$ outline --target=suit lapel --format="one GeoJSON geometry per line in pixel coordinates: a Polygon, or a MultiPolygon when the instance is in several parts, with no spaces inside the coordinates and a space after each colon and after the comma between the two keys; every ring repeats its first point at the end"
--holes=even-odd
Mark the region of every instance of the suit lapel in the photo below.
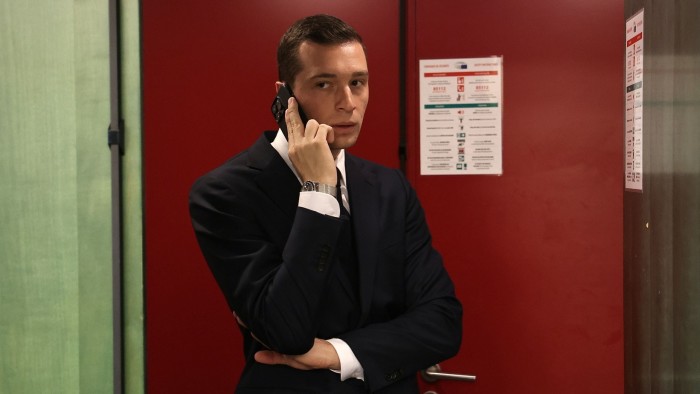
{"type": "Polygon", "coordinates": [[[379,219],[380,215],[378,202],[379,198],[375,174],[367,170],[357,159],[346,152],[346,172],[350,205],[357,248],[357,256],[359,267],[359,293],[361,305],[361,313],[360,324],[365,321],[369,312],[374,284],[376,267],[378,263],[377,259],[380,237],[379,219]]]}

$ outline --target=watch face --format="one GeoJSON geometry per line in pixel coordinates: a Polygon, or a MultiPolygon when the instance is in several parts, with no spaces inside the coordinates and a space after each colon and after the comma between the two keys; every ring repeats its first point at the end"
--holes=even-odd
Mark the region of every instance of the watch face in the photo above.
{"type": "Polygon", "coordinates": [[[315,191],[316,189],[314,182],[310,181],[306,181],[303,185],[303,190],[306,191],[315,191]]]}

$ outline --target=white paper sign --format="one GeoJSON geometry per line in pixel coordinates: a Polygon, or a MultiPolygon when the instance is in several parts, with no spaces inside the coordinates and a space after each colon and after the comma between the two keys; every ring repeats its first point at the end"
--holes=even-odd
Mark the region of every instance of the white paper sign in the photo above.
{"type": "Polygon", "coordinates": [[[635,191],[642,191],[643,169],[643,43],[644,13],[643,9],[626,21],[626,62],[625,85],[626,106],[625,111],[625,189],[635,191]]]}
{"type": "Polygon", "coordinates": [[[420,133],[421,175],[441,175],[502,174],[502,57],[443,59],[420,60],[419,66],[420,78],[420,133]]]}

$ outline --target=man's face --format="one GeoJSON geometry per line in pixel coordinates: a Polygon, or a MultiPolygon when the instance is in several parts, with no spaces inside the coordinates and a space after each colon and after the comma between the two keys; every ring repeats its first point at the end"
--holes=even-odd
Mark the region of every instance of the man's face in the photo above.
{"type": "Polygon", "coordinates": [[[368,69],[365,54],[361,44],[357,42],[326,46],[304,41],[299,48],[299,52],[302,69],[295,77],[294,92],[300,105],[309,118],[333,127],[334,141],[330,146],[333,150],[349,148],[355,144],[359,135],[369,96],[368,69]]]}

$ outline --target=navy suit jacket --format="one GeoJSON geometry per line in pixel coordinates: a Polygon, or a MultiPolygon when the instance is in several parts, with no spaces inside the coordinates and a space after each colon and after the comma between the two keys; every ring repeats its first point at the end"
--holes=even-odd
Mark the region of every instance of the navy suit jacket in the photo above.
{"type": "Polygon", "coordinates": [[[433,249],[424,214],[414,191],[401,172],[346,154],[346,174],[357,258],[358,288],[354,299],[339,274],[336,252],[343,226],[348,225],[347,218],[336,218],[298,207],[300,184],[292,171],[270,144],[276,132],[267,132],[248,149],[196,181],[190,193],[190,212],[195,232],[203,254],[230,307],[248,327],[242,327],[246,364],[237,388],[240,393],[327,392],[417,392],[416,372],[456,354],[460,347],[462,308],[455,296],[453,284],[443,266],[441,256],[433,249]],[[339,374],[326,370],[302,371],[284,366],[270,366],[257,363],[252,359],[255,352],[267,347],[285,354],[302,354],[308,351],[317,337],[325,339],[336,337],[347,342],[364,369],[365,382],[353,378],[340,383],[339,374]],[[348,307],[354,303],[355,318],[348,320],[348,307]]]}

